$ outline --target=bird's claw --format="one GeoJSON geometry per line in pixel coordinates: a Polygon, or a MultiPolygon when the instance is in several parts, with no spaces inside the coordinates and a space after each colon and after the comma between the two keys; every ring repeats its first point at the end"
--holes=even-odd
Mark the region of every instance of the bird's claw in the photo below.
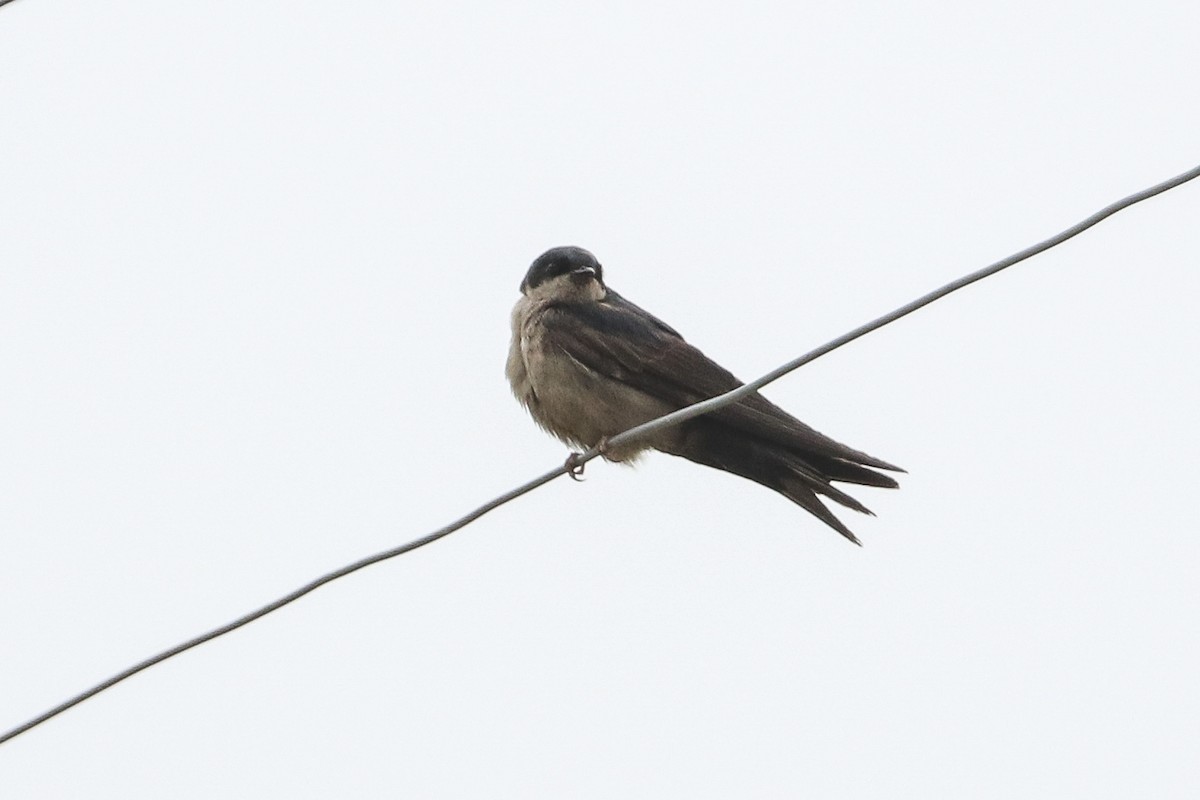
{"type": "MultiPolygon", "coordinates": [[[[583,460],[583,454],[576,452],[572,452],[566,460],[564,465],[568,471],[568,475],[575,481],[580,481],[584,480],[583,475],[586,464],[583,460]]],[[[602,455],[607,452],[608,444],[608,436],[601,438],[595,446],[597,453],[602,455]]]]}
{"type": "Polygon", "coordinates": [[[582,462],[582,454],[577,452],[571,452],[567,458],[564,465],[568,470],[567,474],[573,480],[579,482],[584,480],[583,476],[586,464],[582,462]]]}

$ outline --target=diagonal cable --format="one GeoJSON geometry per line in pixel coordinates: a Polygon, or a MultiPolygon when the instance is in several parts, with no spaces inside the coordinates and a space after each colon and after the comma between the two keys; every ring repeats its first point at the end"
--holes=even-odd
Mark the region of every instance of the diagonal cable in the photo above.
{"type": "MultiPolygon", "coordinates": [[[[954,292],[1066,241],[1125,208],[1171,189],[1200,176],[1200,165],[1186,172],[1115,202],[1060,233],[997,262],[949,283],[837,338],[728,393],[700,402],[638,426],[611,438],[606,446],[619,446],[651,433],[733,403],[805,364],[954,292]]],[[[563,465],[525,483],[477,508],[459,519],[423,537],[364,558],[319,577],[286,595],[239,618],[150,657],[59,704],[38,716],[0,735],[2,744],[139,672],[199,645],[244,626],[292,602],[326,584],[371,565],[411,551],[449,535],[494,509],[568,472],[569,468],[563,465]]],[[[574,461],[581,466],[600,454],[593,447],[574,461]]]]}

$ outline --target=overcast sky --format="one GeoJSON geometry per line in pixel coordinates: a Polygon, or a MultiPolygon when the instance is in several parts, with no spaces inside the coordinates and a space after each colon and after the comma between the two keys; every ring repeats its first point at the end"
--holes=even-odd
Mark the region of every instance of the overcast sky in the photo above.
{"type": "MultiPolygon", "coordinates": [[[[510,309],[528,262],[549,246],[577,243],[597,253],[610,284],[747,380],[945,282],[1041,240],[1113,201],[1200,163],[1196,3],[865,3],[513,4],[20,0],[0,10],[0,728],[7,729],[138,660],[235,617],[341,564],[427,533],[566,457],[513,400],[503,376],[510,309]]],[[[263,620],[139,675],[0,748],[0,795],[13,798],[1196,797],[1200,732],[1200,525],[1196,520],[1200,181],[1134,207],[1078,238],[832,354],[769,387],[766,395],[826,434],[907,468],[900,491],[855,490],[878,517],[838,512],[866,544],[858,549],[783,498],[750,482],[657,454],[635,469],[594,462],[580,485],[561,478],[438,543],[338,582],[263,620]]]]}

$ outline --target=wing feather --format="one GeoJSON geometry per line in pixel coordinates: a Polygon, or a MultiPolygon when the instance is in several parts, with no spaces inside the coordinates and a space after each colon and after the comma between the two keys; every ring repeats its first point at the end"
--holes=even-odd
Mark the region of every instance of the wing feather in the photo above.
{"type": "MultiPolygon", "coordinates": [[[[680,408],[727,392],[743,385],[735,376],[685,341],[676,331],[611,290],[604,302],[585,304],[559,304],[548,308],[542,321],[552,344],[588,368],[680,408]]],[[[747,434],[826,461],[820,466],[835,480],[881,486],[895,486],[895,480],[855,465],[903,472],[900,468],[835,441],[806,425],[757,393],[709,414],[708,418],[747,434]]]]}

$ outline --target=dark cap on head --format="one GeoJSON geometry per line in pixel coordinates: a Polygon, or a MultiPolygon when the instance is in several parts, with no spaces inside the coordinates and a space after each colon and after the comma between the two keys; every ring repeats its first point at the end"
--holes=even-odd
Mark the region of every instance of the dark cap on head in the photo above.
{"type": "Polygon", "coordinates": [[[582,248],[574,246],[562,246],[548,250],[533,261],[520,287],[522,292],[529,290],[552,278],[581,270],[590,269],[594,271],[596,279],[602,281],[602,267],[592,253],[582,248]]]}

